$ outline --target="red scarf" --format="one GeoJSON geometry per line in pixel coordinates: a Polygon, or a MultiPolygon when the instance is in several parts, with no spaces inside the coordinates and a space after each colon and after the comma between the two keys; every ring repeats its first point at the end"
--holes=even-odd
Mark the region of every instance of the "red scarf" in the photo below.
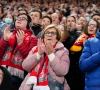
{"type": "MultiPolygon", "coordinates": [[[[44,59],[45,60],[40,61],[33,69],[30,73],[30,75],[26,83],[27,84],[35,84],[37,86],[47,86],[48,84],[48,60],[49,62],[47,54],[46,56],[44,55],[45,56],[44,59]]],[[[36,48],[33,53],[33,54],[38,52],[38,48],[36,46],[36,48]]],[[[56,46],[55,44],[54,47],[56,46]]],[[[41,90],[42,90],[42,89],[41,88],[41,90]]],[[[44,88],[44,90],[45,90],[45,89],[44,88]]]]}
{"type": "MultiPolygon", "coordinates": [[[[27,83],[36,84],[39,86],[43,86],[48,85],[48,56],[47,55],[43,58],[45,59],[41,61],[43,62],[39,62],[33,69],[30,74],[30,76],[27,82],[27,83]],[[35,80],[33,78],[34,76],[35,80]],[[30,82],[31,79],[32,82],[30,82]],[[34,83],[34,81],[35,81],[35,82],[34,83]]],[[[36,46],[36,48],[33,53],[33,54],[38,52],[38,48],[36,46]]]]}

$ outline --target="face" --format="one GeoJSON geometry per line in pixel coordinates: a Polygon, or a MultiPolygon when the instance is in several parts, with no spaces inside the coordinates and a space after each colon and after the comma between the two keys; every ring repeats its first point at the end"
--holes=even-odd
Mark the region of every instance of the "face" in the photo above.
{"type": "Polygon", "coordinates": [[[3,78],[3,72],[0,68],[0,85],[1,85],[3,78]]]}
{"type": "Polygon", "coordinates": [[[61,32],[61,37],[63,35],[64,31],[64,26],[62,25],[58,25],[58,27],[61,32]]]}
{"type": "Polygon", "coordinates": [[[88,34],[92,35],[95,34],[96,34],[97,28],[97,23],[93,20],[92,19],[89,23],[88,28],[88,34]]]}
{"type": "Polygon", "coordinates": [[[86,23],[86,19],[84,17],[80,17],[79,20],[83,27],[86,23]]]}
{"type": "Polygon", "coordinates": [[[74,22],[75,24],[75,19],[72,17],[68,17],[67,20],[67,25],[70,29],[72,23],[74,22]]]}
{"type": "Polygon", "coordinates": [[[46,16],[47,14],[47,12],[42,12],[42,16],[46,16]]]}
{"type": "Polygon", "coordinates": [[[42,24],[42,28],[44,28],[48,25],[50,25],[50,20],[47,18],[43,18],[42,21],[41,26],[42,24]]]}
{"type": "Polygon", "coordinates": [[[39,24],[40,18],[40,13],[38,12],[32,12],[31,11],[30,16],[32,20],[32,23],[35,24],[39,24]]]}
{"type": "Polygon", "coordinates": [[[55,45],[58,40],[56,39],[57,37],[57,33],[55,29],[56,28],[51,28],[47,30],[46,29],[44,36],[44,41],[45,43],[49,41],[50,42],[54,45],[55,45]]]}
{"type": "Polygon", "coordinates": [[[52,23],[55,24],[59,24],[59,17],[57,13],[53,13],[55,14],[52,14],[51,19],[52,17],[52,23]]]}
{"type": "Polygon", "coordinates": [[[76,24],[77,31],[78,30],[82,30],[82,25],[80,24],[76,24]]]}
{"type": "Polygon", "coordinates": [[[83,16],[88,17],[89,17],[91,16],[87,13],[83,16]]]}
{"type": "Polygon", "coordinates": [[[78,30],[82,30],[82,25],[80,21],[79,20],[76,24],[77,31],[78,30]]]}
{"type": "Polygon", "coordinates": [[[13,19],[11,15],[10,14],[5,17],[8,18],[13,19]]]}
{"type": "Polygon", "coordinates": [[[96,15],[91,18],[94,19],[98,21],[99,23],[100,21],[100,16],[96,15]]]}
{"type": "Polygon", "coordinates": [[[27,25],[28,20],[26,15],[21,15],[16,18],[15,27],[18,29],[25,30],[27,25]]]}
{"type": "Polygon", "coordinates": [[[18,13],[18,10],[14,10],[13,13],[14,17],[17,17],[18,13]]]}
{"type": "Polygon", "coordinates": [[[63,17],[61,22],[59,23],[65,25],[66,27],[66,17],[63,17]]]}

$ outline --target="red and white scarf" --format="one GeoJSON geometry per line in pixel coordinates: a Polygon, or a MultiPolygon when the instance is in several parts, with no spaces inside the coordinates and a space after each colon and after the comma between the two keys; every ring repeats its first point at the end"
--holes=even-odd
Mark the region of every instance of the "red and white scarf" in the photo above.
{"type": "MultiPolygon", "coordinates": [[[[34,84],[33,89],[34,90],[50,90],[48,84],[48,57],[47,54],[44,58],[44,60],[40,61],[33,69],[30,73],[30,75],[26,83],[27,85],[34,84]]],[[[33,53],[33,54],[38,52],[38,48],[36,46],[36,48],[33,53]]]]}

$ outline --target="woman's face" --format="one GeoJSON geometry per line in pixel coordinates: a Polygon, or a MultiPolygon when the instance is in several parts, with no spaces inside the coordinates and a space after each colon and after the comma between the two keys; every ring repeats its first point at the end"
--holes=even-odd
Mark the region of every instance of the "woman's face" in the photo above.
{"type": "Polygon", "coordinates": [[[57,39],[57,33],[55,29],[56,28],[51,28],[47,30],[46,30],[44,34],[44,43],[49,42],[51,42],[54,46],[58,40],[57,39]]]}
{"type": "Polygon", "coordinates": [[[83,27],[86,23],[86,19],[84,17],[80,17],[79,20],[83,27]]]}
{"type": "Polygon", "coordinates": [[[21,15],[17,17],[15,23],[16,28],[18,29],[25,30],[27,25],[28,20],[26,15],[21,15]]]}
{"type": "Polygon", "coordinates": [[[64,26],[62,25],[58,25],[58,27],[61,32],[61,37],[63,35],[64,31],[64,26]]]}
{"type": "Polygon", "coordinates": [[[1,85],[3,78],[3,72],[0,68],[0,85],[1,85]]]}
{"type": "Polygon", "coordinates": [[[91,35],[96,34],[97,29],[97,25],[96,21],[92,20],[91,20],[88,25],[88,34],[89,34],[91,35]]]}
{"type": "Polygon", "coordinates": [[[11,15],[7,15],[6,18],[8,18],[13,19],[13,18],[11,15]]]}

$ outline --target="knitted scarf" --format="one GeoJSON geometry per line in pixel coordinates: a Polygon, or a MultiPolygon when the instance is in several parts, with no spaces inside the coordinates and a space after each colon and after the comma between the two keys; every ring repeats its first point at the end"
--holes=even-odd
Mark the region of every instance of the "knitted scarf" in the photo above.
{"type": "MultiPolygon", "coordinates": [[[[48,84],[48,56],[46,55],[44,55],[44,60],[43,60],[36,65],[30,73],[30,75],[26,83],[26,84],[31,85],[29,84],[34,84],[33,89],[34,90],[50,90],[48,84]]],[[[36,48],[33,53],[33,54],[38,52],[38,48],[36,46],[36,48]]],[[[54,45],[54,47],[55,47],[55,46],[54,45]]]]}
{"type": "Polygon", "coordinates": [[[91,38],[92,38],[96,35],[94,34],[89,36],[84,33],[83,32],[75,42],[73,45],[70,49],[71,51],[76,52],[81,51],[83,47],[84,42],[88,39],[91,38]]]}

